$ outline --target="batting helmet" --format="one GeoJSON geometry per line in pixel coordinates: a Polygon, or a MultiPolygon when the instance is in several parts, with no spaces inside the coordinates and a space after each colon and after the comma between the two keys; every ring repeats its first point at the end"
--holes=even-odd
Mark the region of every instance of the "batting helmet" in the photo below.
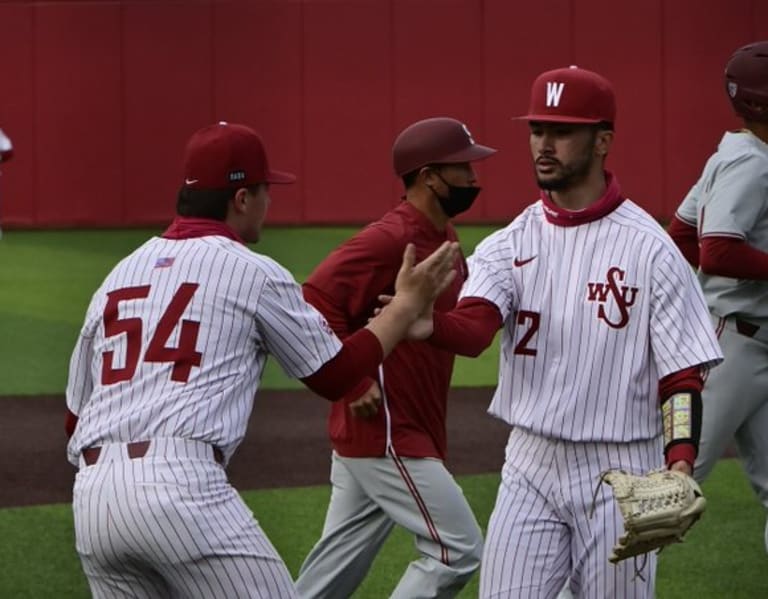
{"type": "Polygon", "coordinates": [[[466,125],[456,119],[445,117],[435,117],[416,122],[402,131],[395,141],[392,150],[394,171],[399,177],[430,164],[445,164],[469,162],[481,160],[495,153],[495,149],[475,143],[466,125]]]}
{"type": "Polygon", "coordinates": [[[763,41],[746,45],[736,50],[726,65],[725,74],[725,87],[733,107],[737,114],[748,120],[768,122],[768,41],[763,41]]]}

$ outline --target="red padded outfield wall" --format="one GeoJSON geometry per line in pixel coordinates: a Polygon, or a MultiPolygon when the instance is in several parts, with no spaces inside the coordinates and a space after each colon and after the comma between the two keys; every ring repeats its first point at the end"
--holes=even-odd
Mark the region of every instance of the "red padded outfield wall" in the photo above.
{"type": "Polygon", "coordinates": [[[0,182],[0,221],[4,227],[123,226],[160,224],[172,217],[183,145],[193,130],[217,120],[249,123],[263,134],[274,166],[298,173],[299,184],[274,189],[269,223],[359,223],[376,217],[397,201],[401,189],[390,168],[390,147],[396,133],[414,119],[444,114],[464,120],[479,140],[502,150],[479,169],[485,190],[465,221],[504,223],[535,198],[525,126],[509,118],[525,111],[530,83],[540,70],[573,64],[600,71],[616,84],[619,107],[615,150],[609,161],[629,195],[658,217],[669,217],[726,128],[737,126],[722,88],[723,64],[733,49],[751,40],[768,38],[768,2],[761,0],[551,0],[543,3],[506,0],[217,0],[47,1],[0,0],[0,125],[16,143],[17,157],[4,168],[0,182]]]}

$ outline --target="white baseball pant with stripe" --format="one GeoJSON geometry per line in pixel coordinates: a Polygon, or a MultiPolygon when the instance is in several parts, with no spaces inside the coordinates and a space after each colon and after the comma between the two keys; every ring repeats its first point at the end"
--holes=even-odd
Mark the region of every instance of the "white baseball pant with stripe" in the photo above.
{"type": "Polygon", "coordinates": [[[214,461],[212,446],[188,439],[153,439],[144,458],[129,459],[125,443],[104,444],[96,464],[88,466],[82,461],[76,478],[73,496],[77,549],[94,598],[191,598],[220,599],[243,598],[278,599],[296,597],[291,577],[285,565],[234,488],[229,484],[222,466],[214,461]]]}
{"type": "Polygon", "coordinates": [[[510,434],[497,500],[489,524],[481,570],[480,595],[481,599],[548,599],[556,597],[570,575],[570,590],[576,597],[602,599],[633,599],[652,598],[654,591],[655,555],[613,564],[608,561],[614,542],[624,531],[620,512],[608,485],[601,486],[594,500],[594,514],[589,517],[600,473],[613,467],[638,473],[662,467],[662,439],[626,443],[578,442],[547,438],[516,428],[510,434]]]}
{"type": "Polygon", "coordinates": [[[475,518],[459,486],[441,461],[433,458],[403,458],[393,455],[377,458],[345,458],[334,453],[331,471],[332,494],[321,539],[306,558],[296,584],[299,595],[306,599],[335,599],[349,597],[364,579],[377,553],[396,523],[415,535],[415,545],[421,557],[410,564],[390,597],[397,599],[442,598],[454,597],[465,585],[477,569],[482,550],[482,534],[475,518]]]}

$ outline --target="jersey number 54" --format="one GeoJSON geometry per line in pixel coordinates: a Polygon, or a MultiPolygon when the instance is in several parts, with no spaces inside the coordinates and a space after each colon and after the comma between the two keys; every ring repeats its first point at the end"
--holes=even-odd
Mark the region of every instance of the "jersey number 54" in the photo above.
{"type": "MultiPolygon", "coordinates": [[[[178,289],[160,319],[143,357],[144,362],[173,363],[171,379],[177,382],[188,382],[192,366],[200,366],[202,355],[196,348],[200,322],[182,319],[177,347],[167,347],[167,342],[198,287],[198,283],[183,283],[178,289]]],[[[105,351],[103,357],[101,384],[107,385],[129,380],[134,376],[141,355],[143,332],[143,321],[138,317],[119,319],[119,303],[124,301],[146,299],[151,291],[151,285],[128,287],[109,292],[103,316],[105,338],[126,334],[126,353],[125,366],[121,368],[114,368],[114,351],[105,351]]]]}

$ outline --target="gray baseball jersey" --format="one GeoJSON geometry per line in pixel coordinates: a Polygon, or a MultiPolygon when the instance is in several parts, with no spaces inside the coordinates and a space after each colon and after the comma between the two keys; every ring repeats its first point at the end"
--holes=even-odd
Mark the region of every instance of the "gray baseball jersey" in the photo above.
{"type": "MultiPolygon", "coordinates": [[[[768,427],[768,281],[740,279],[698,273],[725,358],[725,362],[708,376],[703,392],[704,407],[701,440],[694,475],[700,482],[706,478],[731,441],[735,440],[748,477],[762,504],[768,511],[768,439],[765,433],[768,427]]],[[[678,208],[677,217],[698,229],[700,238],[715,236],[742,239],[757,249],[768,252],[768,145],[748,131],[725,133],[716,153],[709,158],[700,177],[678,208]]],[[[765,545],[768,552],[768,523],[765,529],[765,545]]]]}
{"type": "Polygon", "coordinates": [[[66,405],[80,418],[67,450],[70,461],[81,466],[75,481],[73,502],[77,547],[95,597],[203,596],[208,597],[293,597],[293,583],[284,564],[214,459],[218,450],[227,461],[243,437],[268,353],[275,357],[289,376],[308,377],[337,354],[342,346],[321,315],[304,301],[295,279],[277,263],[224,236],[213,235],[181,240],[153,238],[117,265],[93,297],[70,366],[66,405]],[[95,463],[82,452],[99,448],[95,463]],[[134,459],[139,444],[144,459],[134,459]]]}
{"type": "MultiPolygon", "coordinates": [[[[747,131],[725,133],[715,153],[709,158],[699,179],[690,190],[677,211],[677,216],[683,221],[698,228],[700,238],[712,236],[740,238],[763,252],[768,252],[768,145],[747,131]]],[[[740,280],[699,273],[699,279],[711,310],[719,316],[739,315],[747,319],[768,319],[768,281],[740,280]]]]}

